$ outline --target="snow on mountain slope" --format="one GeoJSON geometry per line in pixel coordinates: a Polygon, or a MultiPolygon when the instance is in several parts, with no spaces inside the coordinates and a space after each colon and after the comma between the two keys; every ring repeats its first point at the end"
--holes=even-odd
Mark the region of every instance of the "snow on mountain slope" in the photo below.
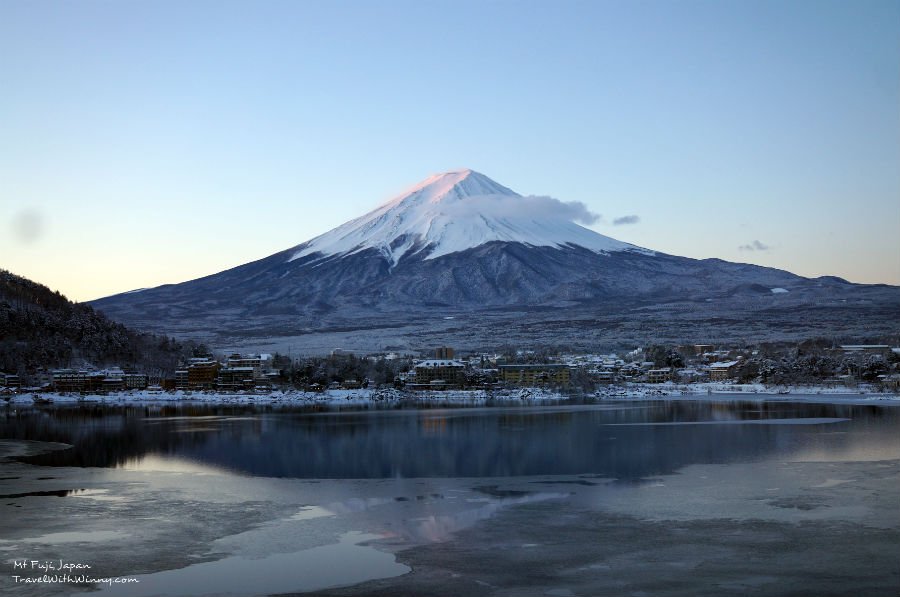
{"type": "Polygon", "coordinates": [[[575,245],[600,253],[628,250],[650,254],[654,252],[601,235],[580,225],[576,221],[590,222],[596,219],[581,203],[565,203],[549,197],[522,196],[479,173],[466,169],[434,175],[364,216],[350,221],[297,247],[288,261],[319,253],[324,256],[349,255],[371,248],[376,249],[394,266],[404,255],[422,252],[426,260],[470,249],[494,241],[516,242],[531,246],[561,247],[575,245]]]}

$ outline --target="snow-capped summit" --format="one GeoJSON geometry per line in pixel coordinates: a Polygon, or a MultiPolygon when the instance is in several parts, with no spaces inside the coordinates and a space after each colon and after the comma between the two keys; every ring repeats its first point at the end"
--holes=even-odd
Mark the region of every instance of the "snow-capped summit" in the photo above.
{"type": "Polygon", "coordinates": [[[523,196],[473,170],[465,169],[433,175],[367,214],[344,224],[297,247],[289,261],[316,254],[326,257],[351,255],[367,249],[376,249],[393,265],[406,255],[420,253],[427,260],[477,247],[495,241],[520,243],[529,246],[546,246],[553,247],[578,246],[600,253],[629,250],[653,253],[638,247],[604,236],[577,224],[575,220],[589,218],[591,214],[580,204],[563,202],[547,197],[523,196]]]}
{"type": "Polygon", "coordinates": [[[520,196],[512,190],[497,183],[486,176],[470,169],[460,169],[432,175],[409,189],[397,197],[385,203],[382,207],[395,204],[414,197],[415,201],[435,202],[462,198],[471,196],[496,195],[520,196]]]}
{"type": "Polygon", "coordinates": [[[862,287],[834,278],[808,279],[780,270],[713,259],[698,260],[646,250],[603,236],[585,227],[597,219],[582,203],[567,203],[548,197],[523,196],[470,169],[434,175],[367,214],[303,244],[196,280],[111,296],[92,302],[108,316],[139,328],[214,341],[222,347],[236,348],[235,342],[258,342],[252,350],[304,346],[312,355],[349,342],[361,350],[411,349],[438,343],[475,348],[508,345],[603,346],[618,338],[622,345],[665,338],[685,342],[734,337],[745,343],[748,332],[767,337],[766,324],[779,334],[789,327],[796,338],[808,337],[837,321],[859,321],[867,332],[889,333],[882,316],[900,304],[900,288],[862,287]]]}

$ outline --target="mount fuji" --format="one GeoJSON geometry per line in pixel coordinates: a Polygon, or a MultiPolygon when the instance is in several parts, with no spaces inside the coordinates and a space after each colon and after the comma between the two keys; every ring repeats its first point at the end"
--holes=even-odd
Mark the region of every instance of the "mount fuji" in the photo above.
{"type": "Polygon", "coordinates": [[[370,212],[306,242],[260,260],[196,280],[120,294],[92,302],[111,318],[146,329],[205,340],[219,347],[319,351],[340,347],[361,350],[417,349],[440,343],[482,349],[507,343],[580,347],[643,341],[692,341],[787,338],[888,328],[900,310],[900,288],[879,285],[856,285],[834,277],[809,279],[780,270],[713,259],[698,260],[659,253],[610,238],[583,227],[597,219],[582,204],[517,193],[470,169],[434,175],[370,212]]]}
{"type": "Polygon", "coordinates": [[[292,259],[299,259],[314,254],[347,256],[369,249],[376,249],[393,267],[405,256],[421,254],[424,259],[433,259],[493,242],[517,243],[528,246],[581,247],[600,253],[624,250],[645,250],[598,234],[573,222],[573,218],[592,219],[591,215],[579,204],[568,204],[546,197],[524,197],[472,170],[459,170],[432,176],[401,195],[362,217],[355,219],[300,246],[292,259]]]}

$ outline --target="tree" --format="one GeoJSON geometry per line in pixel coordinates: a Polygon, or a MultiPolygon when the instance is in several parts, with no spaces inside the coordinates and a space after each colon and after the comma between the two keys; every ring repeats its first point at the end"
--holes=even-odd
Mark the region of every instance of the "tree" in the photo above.
{"type": "Polygon", "coordinates": [[[674,349],[670,349],[667,354],[665,358],[665,362],[666,366],[677,368],[684,367],[684,358],[678,351],[674,349]]]}
{"type": "Polygon", "coordinates": [[[887,364],[881,355],[870,355],[863,364],[860,369],[860,377],[866,381],[876,381],[879,376],[887,373],[888,369],[887,364]]]}

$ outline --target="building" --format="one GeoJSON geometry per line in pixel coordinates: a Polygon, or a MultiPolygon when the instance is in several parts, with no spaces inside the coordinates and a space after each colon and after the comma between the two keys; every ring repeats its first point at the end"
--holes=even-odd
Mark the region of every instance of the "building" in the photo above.
{"type": "Polygon", "coordinates": [[[692,367],[678,369],[674,374],[683,382],[696,382],[707,376],[706,372],[699,371],[692,367]]]}
{"type": "Polygon", "coordinates": [[[662,383],[670,381],[673,379],[673,369],[668,367],[666,368],[651,369],[647,371],[647,383],[662,383]]]}
{"type": "Polygon", "coordinates": [[[735,376],[735,369],[739,362],[740,361],[735,360],[733,361],[722,361],[711,363],[708,367],[710,381],[721,381],[731,379],[735,376]]]}
{"type": "Polygon", "coordinates": [[[590,371],[590,378],[595,383],[612,384],[616,379],[616,371],[609,369],[601,369],[599,370],[594,370],[590,371]]]}
{"type": "Polygon", "coordinates": [[[440,360],[453,360],[455,357],[455,350],[450,347],[437,347],[434,352],[435,359],[440,360]]]}
{"type": "Polygon", "coordinates": [[[226,360],[226,367],[235,368],[253,368],[253,379],[260,379],[271,369],[272,363],[272,355],[268,354],[247,355],[235,354],[229,356],[226,360]]]}
{"type": "Polygon", "coordinates": [[[12,374],[0,373],[0,387],[9,388],[11,389],[20,387],[21,385],[20,379],[18,375],[12,374]]]}
{"type": "Polygon", "coordinates": [[[900,391],[900,374],[892,374],[890,375],[882,375],[878,376],[878,381],[887,389],[891,390],[895,392],[900,391]]]}
{"type": "Polygon", "coordinates": [[[219,370],[216,385],[217,389],[234,391],[241,390],[249,390],[255,387],[254,367],[224,367],[219,370]]]}
{"type": "Polygon", "coordinates": [[[444,388],[463,386],[465,365],[460,361],[449,359],[431,359],[415,364],[415,378],[414,387],[444,388]]]}
{"type": "Polygon", "coordinates": [[[268,354],[242,355],[236,353],[229,356],[226,360],[226,368],[237,370],[224,376],[230,380],[224,382],[229,388],[231,384],[238,383],[237,381],[231,381],[234,375],[245,375],[244,379],[238,384],[248,389],[259,386],[270,386],[273,379],[279,376],[279,372],[272,369],[273,361],[273,356],[268,354]],[[248,368],[252,371],[249,377],[253,383],[248,383],[246,374],[240,372],[248,368]]]}
{"type": "Polygon", "coordinates": [[[102,377],[100,381],[100,386],[103,392],[113,392],[125,389],[125,382],[124,380],[125,372],[118,368],[113,368],[99,372],[102,377]]]}
{"type": "Polygon", "coordinates": [[[51,384],[54,390],[60,392],[99,393],[121,391],[127,389],[145,389],[149,383],[147,375],[134,373],[126,374],[122,369],[115,367],[100,371],[92,371],[69,369],[59,369],[51,371],[51,384]]]}
{"type": "Polygon", "coordinates": [[[51,383],[55,392],[85,392],[89,390],[91,385],[91,376],[87,371],[71,369],[59,369],[51,371],[52,379],[51,383]]]}
{"type": "Polygon", "coordinates": [[[891,347],[888,345],[841,345],[840,348],[845,354],[848,353],[879,354],[886,357],[891,353],[891,347]]]}
{"type": "MultiPolygon", "coordinates": [[[[214,360],[203,358],[195,358],[190,360],[190,363],[187,368],[187,387],[191,389],[214,389],[216,385],[217,381],[220,364],[214,360]]],[[[176,371],[176,380],[178,373],[176,371]]]]}
{"type": "Polygon", "coordinates": [[[635,363],[627,363],[621,367],[618,373],[621,378],[626,381],[634,381],[643,374],[643,370],[639,364],[635,363]]]}
{"type": "Polygon", "coordinates": [[[568,385],[570,378],[570,370],[568,366],[560,364],[512,364],[512,365],[499,365],[501,380],[507,383],[525,386],[548,385],[568,385]]]}
{"type": "Polygon", "coordinates": [[[137,390],[146,389],[149,384],[149,379],[146,374],[132,373],[125,373],[123,376],[124,385],[127,390],[137,390]]]}
{"type": "Polygon", "coordinates": [[[100,379],[100,386],[103,392],[120,392],[125,389],[125,372],[120,369],[116,372],[110,373],[105,371],[100,374],[104,376],[100,379]]]}
{"type": "Polygon", "coordinates": [[[188,371],[186,368],[175,370],[173,384],[174,382],[174,388],[180,390],[185,390],[189,388],[188,381],[189,383],[188,371]]]}

